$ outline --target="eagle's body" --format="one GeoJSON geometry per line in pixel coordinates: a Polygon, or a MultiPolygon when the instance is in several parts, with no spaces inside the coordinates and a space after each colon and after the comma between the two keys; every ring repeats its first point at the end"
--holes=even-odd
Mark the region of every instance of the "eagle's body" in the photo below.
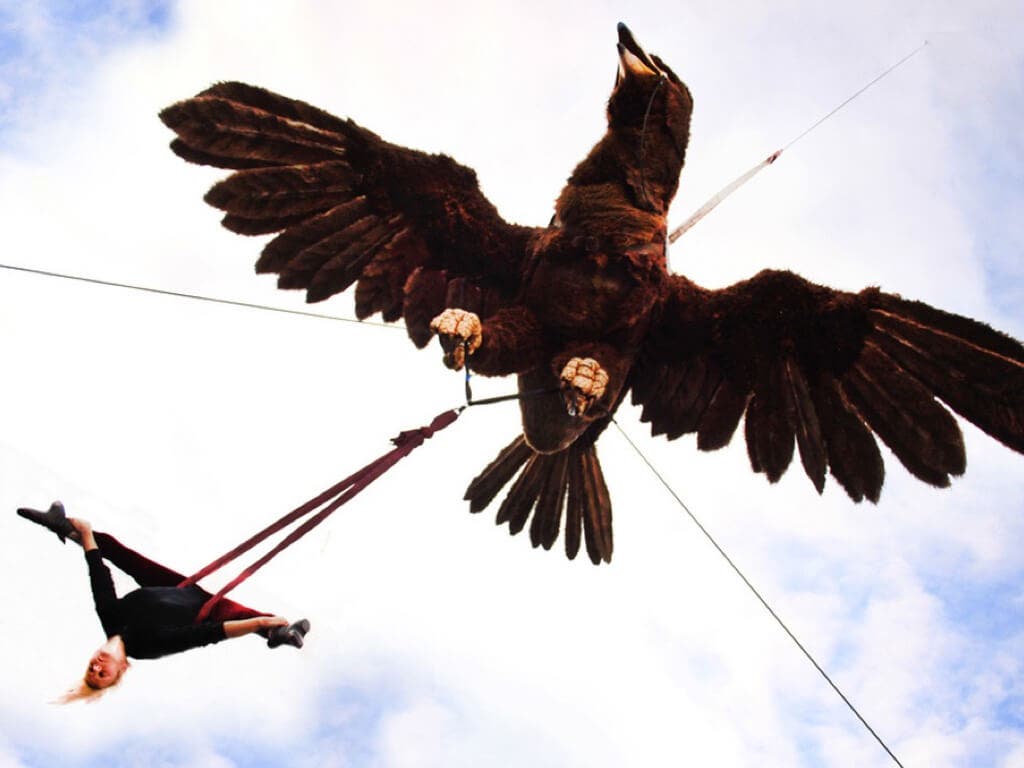
{"type": "Polygon", "coordinates": [[[607,415],[622,389],[667,281],[664,263],[664,229],[660,233],[660,241],[629,246],[599,245],[562,228],[535,235],[527,250],[527,268],[515,311],[483,321],[483,345],[470,357],[473,370],[488,375],[520,374],[522,392],[559,388],[559,374],[572,357],[597,359],[610,378],[604,396],[581,417],[570,415],[558,397],[521,399],[525,439],[534,450],[548,454],[565,448],[597,417],[607,415]],[[501,347],[487,342],[493,339],[501,342],[501,347]]]}
{"type": "Polygon", "coordinates": [[[237,170],[210,190],[206,201],[226,211],[224,226],[244,234],[280,233],[264,247],[256,271],[279,273],[279,287],[305,289],[309,301],[320,301],[355,284],[356,312],[361,319],[379,311],[389,322],[404,317],[410,337],[421,348],[437,333],[451,368],[467,363],[480,375],[517,375],[521,392],[554,391],[520,400],[523,431],[467,488],[471,511],[482,510],[511,482],[497,517],[516,534],[530,519],[531,542],[550,549],[562,529],[570,559],[584,542],[593,563],[612,558],[611,507],[594,444],[627,393],[643,408],[642,418],[670,439],[694,432],[703,451],[724,447],[742,420],[751,466],[774,482],[784,473],[797,447],[804,470],[820,492],[829,471],[855,501],[878,499],[885,475],[877,435],[916,477],[940,487],[965,470],[964,444],[956,422],[939,400],[1008,446],[1024,453],[1024,346],[978,322],[870,288],[855,295],[812,284],[789,272],[767,271],[722,290],[708,290],[666,270],[667,215],[686,155],[692,102],[688,89],[659,58],[646,54],[620,24],[618,79],[608,103],[608,132],[571,174],[548,228],[509,225],[479,191],[473,172],[442,155],[429,155],[389,144],[366,129],[305,104],[242,83],[223,83],[164,110],[160,117],[179,135],[171,147],[186,160],[237,170]]]}

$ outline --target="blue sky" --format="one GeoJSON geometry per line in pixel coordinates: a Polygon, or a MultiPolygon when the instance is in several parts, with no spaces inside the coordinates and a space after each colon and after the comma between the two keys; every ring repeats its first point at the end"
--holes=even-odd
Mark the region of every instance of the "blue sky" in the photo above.
{"type": "Polygon", "coordinates": [[[170,19],[171,4],[164,2],[111,2],[19,3],[5,2],[0,5],[0,137],[24,125],[26,113],[44,116],[49,106],[40,102],[52,94],[52,85],[59,83],[70,90],[82,87],[93,73],[98,58],[114,48],[153,39],[167,32],[170,19]]]}
{"type": "MultiPolygon", "coordinates": [[[[8,543],[0,578],[19,585],[0,623],[5,658],[17,657],[0,710],[0,765],[400,766],[645,764],[883,766],[891,763],[701,537],[620,436],[610,429],[600,447],[616,509],[616,561],[600,570],[539,551],[463,508],[463,486],[518,428],[514,405],[469,413],[240,591],[243,601],[314,621],[302,653],[272,653],[249,639],[134,667],[122,689],[94,707],[50,706],[100,640],[79,555],[15,519],[13,508],[62,498],[70,510],[182,569],[198,565],[386,449],[388,437],[460,402],[461,380],[442,369],[436,348],[416,353],[401,333],[144,295],[2,271],[0,280],[0,351],[9,372],[0,409],[0,530],[8,543]]],[[[0,196],[7,263],[302,309],[302,301],[251,273],[260,242],[227,234],[200,198],[217,173],[184,165],[165,148],[170,136],[155,117],[161,107],[223,79],[247,79],[353,118],[392,141],[451,155],[477,169],[485,192],[509,220],[543,224],[565,176],[603,129],[603,106],[615,69],[615,25],[624,9],[610,3],[449,3],[343,8],[327,3],[0,3],[0,196]]],[[[678,224],[707,197],[919,44],[930,47],[793,148],[673,247],[673,265],[705,285],[723,285],[773,265],[849,290],[873,283],[1024,335],[1021,270],[1024,146],[1015,127],[1024,111],[1022,12],[1014,3],[990,2],[963,9],[907,0],[840,9],[795,1],[768,6],[751,1],[723,5],[636,3],[622,20],[689,83],[696,101],[691,145],[671,223],[678,224]]],[[[797,470],[772,487],[750,472],[741,440],[714,454],[655,438],[627,407],[619,421],[908,765],[1024,767],[1021,667],[1024,651],[1021,458],[967,426],[968,473],[945,492],[922,487],[887,453],[887,483],[879,506],[855,506],[831,483],[819,498],[797,470]]],[[[505,393],[512,382],[476,380],[479,395],[505,393]]],[[[352,315],[347,298],[322,306],[324,312],[352,315]]]]}

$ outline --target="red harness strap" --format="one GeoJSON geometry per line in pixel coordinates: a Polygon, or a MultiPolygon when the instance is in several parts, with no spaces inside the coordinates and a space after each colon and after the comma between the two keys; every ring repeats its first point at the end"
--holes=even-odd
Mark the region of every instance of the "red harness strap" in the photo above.
{"type": "Polygon", "coordinates": [[[228,563],[277,532],[329,501],[326,506],[293,531],[271,550],[249,566],[206,602],[196,617],[196,621],[203,621],[209,614],[216,602],[281,552],[325,520],[329,515],[356,495],[426,440],[455,421],[461,412],[461,408],[440,413],[428,426],[402,432],[391,441],[396,447],[387,453],[282,517],[180,583],[179,587],[191,585],[228,563]]]}

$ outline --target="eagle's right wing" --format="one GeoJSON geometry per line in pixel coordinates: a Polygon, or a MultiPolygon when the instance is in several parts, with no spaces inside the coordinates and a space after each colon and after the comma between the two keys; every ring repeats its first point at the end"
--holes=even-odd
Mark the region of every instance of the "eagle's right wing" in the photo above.
{"type": "Polygon", "coordinates": [[[343,120],[310,105],[251,85],[226,81],[164,109],[159,116],[178,135],[170,147],[185,160],[237,171],[209,189],[205,201],[226,212],[222,222],[227,229],[244,234],[280,233],[266,245],[256,265],[257,273],[277,272],[279,288],[306,290],[308,302],[321,301],[356,283],[356,313],[361,319],[379,311],[388,322],[405,317],[410,336],[419,347],[430,341],[429,321],[446,306],[458,306],[486,317],[517,292],[526,242],[535,230],[507,223],[480,191],[474,172],[444,155],[430,155],[391,144],[350,120],[343,120]]]}

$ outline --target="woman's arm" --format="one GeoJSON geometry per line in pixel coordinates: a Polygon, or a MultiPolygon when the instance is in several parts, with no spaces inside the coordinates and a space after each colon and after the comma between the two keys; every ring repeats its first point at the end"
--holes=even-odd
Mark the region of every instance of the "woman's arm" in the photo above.
{"type": "Polygon", "coordinates": [[[112,577],[102,558],[90,524],[86,521],[75,518],[68,518],[72,525],[80,535],[80,543],[84,549],[89,571],[91,589],[97,614],[108,637],[119,630],[119,620],[117,608],[118,600],[112,577]]]}
{"type": "Polygon", "coordinates": [[[95,539],[91,525],[86,521],[75,518],[69,518],[69,521],[78,532],[80,536],[80,543],[86,553],[98,549],[98,545],[95,539]]]}

